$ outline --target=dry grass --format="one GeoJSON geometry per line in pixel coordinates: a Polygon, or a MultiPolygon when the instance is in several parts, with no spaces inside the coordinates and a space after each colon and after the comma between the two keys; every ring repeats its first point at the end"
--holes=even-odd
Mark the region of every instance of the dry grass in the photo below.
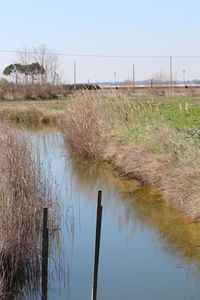
{"type": "Polygon", "coordinates": [[[99,113],[99,104],[96,100],[95,94],[92,94],[80,92],[74,98],[73,96],[71,104],[67,105],[66,111],[62,121],[62,128],[65,133],[64,135],[67,141],[71,148],[75,150],[77,154],[88,158],[97,159],[101,156],[106,138],[104,134],[104,129],[101,117],[99,113]],[[87,96],[90,95],[90,97],[87,96]]]}
{"type": "Polygon", "coordinates": [[[2,289],[0,291],[3,294],[2,299],[11,299],[13,286],[16,290],[16,286],[19,282],[22,284],[28,280],[33,283],[38,272],[39,246],[39,237],[40,237],[43,206],[50,205],[51,196],[49,188],[44,186],[40,168],[33,161],[31,154],[30,146],[22,135],[16,130],[10,127],[10,123],[0,122],[0,163],[1,167],[0,174],[0,280],[2,289]]]}
{"type": "Polygon", "coordinates": [[[58,125],[60,116],[62,114],[64,107],[65,103],[66,102],[62,99],[55,101],[56,100],[43,101],[8,101],[0,102],[0,119],[2,120],[6,119],[12,121],[13,123],[20,124],[25,127],[37,127],[43,125],[58,125]]]}
{"type": "Polygon", "coordinates": [[[166,123],[160,111],[159,104],[152,101],[140,101],[140,99],[127,97],[123,94],[119,94],[100,92],[85,92],[76,94],[67,108],[63,122],[63,130],[66,140],[76,154],[80,155],[86,158],[91,158],[109,162],[115,166],[121,174],[128,176],[128,178],[137,178],[141,183],[154,186],[171,202],[180,210],[185,212],[189,216],[197,221],[200,219],[200,203],[199,199],[200,191],[199,185],[200,175],[200,150],[199,143],[192,139],[188,140],[184,135],[173,128],[166,123]]]}

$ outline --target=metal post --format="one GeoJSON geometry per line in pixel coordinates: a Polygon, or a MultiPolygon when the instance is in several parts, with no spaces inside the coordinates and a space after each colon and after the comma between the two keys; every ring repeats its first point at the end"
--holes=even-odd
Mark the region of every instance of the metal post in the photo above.
{"type": "Polygon", "coordinates": [[[48,208],[44,208],[43,211],[43,227],[42,246],[42,300],[47,300],[48,281],[48,251],[49,241],[48,224],[48,208]]]}
{"type": "Polygon", "coordinates": [[[96,300],[97,298],[97,288],[98,274],[99,256],[100,245],[101,231],[102,216],[102,212],[103,208],[101,204],[102,196],[102,191],[98,191],[97,211],[96,222],[96,230],[95,247],[95,251],[94,266],[93,285],[92,291],[92,295],[91,300],[96,300]]]}
{"type": "Polygon", "coordinates": [[[173,91],[173,69],[172,56],[170,56],[170,85],[171,95],[173,91]]]}

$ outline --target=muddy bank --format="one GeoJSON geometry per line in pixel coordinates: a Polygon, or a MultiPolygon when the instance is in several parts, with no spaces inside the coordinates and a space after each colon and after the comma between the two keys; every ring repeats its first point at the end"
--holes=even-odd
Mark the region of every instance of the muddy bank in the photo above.
{"type": "Polygon", "coordinates": [[[111,164],[117,169],[118,173],[130,179],[137,179],[141,184],[155,187],[164,197],[169,202],[175,206],[179,210],[183,212],[194,220],[199,222],[200,216],[199,193],[200,191],[198,185],[200,174],[198,170],[194,170],[188,166],[184,168],[180,165],[172,165],[169,159],[162,155],[156,155],[144,148],[131,145],[116,145],[110,144],[105,147],[105,150],[102,154],[102,160],[111,164]]]}

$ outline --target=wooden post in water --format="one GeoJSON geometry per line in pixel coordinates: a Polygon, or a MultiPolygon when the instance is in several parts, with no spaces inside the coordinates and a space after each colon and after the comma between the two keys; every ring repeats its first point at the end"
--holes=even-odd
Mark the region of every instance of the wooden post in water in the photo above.
{"type": "Polygon", "coordinates": [[[43,227],[42,246],[42,300],[47,300],[48,281],[48,251],[49,241],[48,222],[48,208],[44,208],[43,211],[43,227]]]}
{"type": "Polygon", "coordinates": [[[91,300],[96,300],[97,298],[97,288],[98,274],[99,256],[100,245],[101,231],[102,216],[102,212],[103,208],[101,204],[102,196],[102,191],[98,191],[97,209],[96,222],[96,232],[95,245],[95,249],[94,266],[93,285],[92,291],[92,295],[91,300]]]}

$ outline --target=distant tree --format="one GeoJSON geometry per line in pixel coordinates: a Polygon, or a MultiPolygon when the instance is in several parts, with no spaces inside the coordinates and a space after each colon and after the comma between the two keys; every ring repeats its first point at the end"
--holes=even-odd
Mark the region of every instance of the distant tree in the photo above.
{"type": "Polygon", "coordinates": [[[28,67],[28,74],[33,78],[34,76],[43,75],[45,74],[45,70],[44,67],[37,62],[35,63],[29,64],[28,67]]]}
{"type": "Polygon", "coordinates": [[[39,63],[43,68],[44,68],[45,72],[44,74],[40,74],[40,81],[41,83],[45,83],[56,84],[59,78],[58,71],[58,56],[54,51],[50,49],[45,45],[42,45],[40,46],[31,50],[32,55],[32,59],[39,63]]]}
{"type": "Polygon", "coordinates": [[[19,75],[22,71],[22,65],[20,64],[12,64],[8,66],[4,69],[3,74],[3,75],[8,76],[13,76],[15,79],[16,84],[18,83],[18,79],[19,75]]]}
{"type": "Polygon", "coordinates": [[[129,79],[125,79],[127,80],[124,80],[123,84],[126,86],[132,86],[133,84],[133,80],[129,79]]]}
{"type": "Polygon", "coordinates": [[[159,86],[168,85],[169,83],[169,75],[166,73],[161,71],[153,75],[151,81],[152,81],[152,85],[155,86],[159,86]]]}
{"type": "Polygon", "coordinates": [[[42,66],[38,63],[26,64],[26,65],[15,63],[17,64],[12,64],[8,66],[4,69],[3,74],[6,76],[14,76],[16,80],[16,84],[18,83],[18,79],[19,75],[24,75],[26,79],[26,83],[28,83],[28,79],[29,75],[32,79],[32,82],[34,82],[35,75],[36,76],[45,74],[45,70],[43,66],[42,66]]]}
{"type": "Polygon", "coordinates": [[[18,52],[18,59],[17,57],[18,62],[10,65],[6,67],[3,73],[6,76],[11,76],[15,78],[15,82],[18,83],[19,79],[27,85],[29,82],[29,78],[31,78],[31,83],[36,82],[42,84],[51,83],[49,84],[54,85],[58,83],[60,79],[58,69],[58,55],[54,51],[50,49],[45,45],[42,45],[38,47],[29,48],[25,48],[18,52]]]}

